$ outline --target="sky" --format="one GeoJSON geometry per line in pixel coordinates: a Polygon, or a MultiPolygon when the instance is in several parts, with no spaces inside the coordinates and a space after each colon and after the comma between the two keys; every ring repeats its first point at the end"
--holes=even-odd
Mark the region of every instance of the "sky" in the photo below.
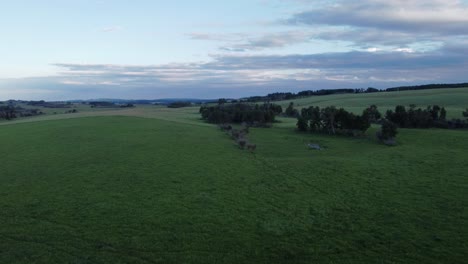
{"type": "Polygon", "coordinates": [[[468,82],[468,0],[366,0],[356,1],[334,0],[242,0],[230,1],[208,0],[189,1],[137,0],[0,0],[0,100],[16,99],[31,100],[55,100],[109,98],[142,99],[173,98],[234,98],[278,92],[341,88],[384,88],[405,85],[468,82]]]}

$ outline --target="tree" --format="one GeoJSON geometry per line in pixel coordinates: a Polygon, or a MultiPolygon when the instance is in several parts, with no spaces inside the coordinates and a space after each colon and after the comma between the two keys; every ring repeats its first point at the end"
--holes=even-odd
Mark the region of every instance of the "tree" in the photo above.
{"type": "Polygon", "coordinates": [[[446,115],[447,113],[444,107],[442,107],[440,111],[440,120],[444,120],[445,122],[446,118],[446,115]]]}
{"type": "Polygon", "coordinates": [[[368,122],[374,123],[378,121],[382,116],[378,109],[376,105],[371,105],[371,106],[364,110],[363,113],[363,117],[367,118],[370,121],[368,122]]]}
{"type": "Polygon", "coordinates": [[[439,118],[439,113],[441,109],[438,105],[434,105],[433,107],[432,105],[432,109],[429,105],[428,107],[428,110],[430,113],[433,120],[438,120],[439,118]]]}
{"type": "Polygon", "coordinates": [[[368,93],[379,92],[379,90],[375,88],[371,87],[368,87],[365,92],[368,93]]]}
{"type": "Polygon", "coordinates": [[[408,116],[405,107],[401,105],[397,105],[395,109],[395,113],[394,120],[390,120],[393,122],[398,124],[402,127],[406,127],[407,125],[408,116]]]}
{"type": "Polygon", "coordinates": [[[324,124],[324,128],[328,130],[328,132],[332,134],[336,134],[335,126],[336,128],[335,118],[338,111],[337,111],[336,107],[332,106],[330,106],[323,109],[322,108],[321,115],[321,119],[323,120],[324,124]]]}
{"type": "Polygon", "coordinates": [[[297,117],[299,113],[298,112],[295,108],[294,110],[294,103],[292,102],[291,101],[288,107],[287,107],[285,111],[285,115],[291,117],[297,117]]]}
{"type": "Polygon", "coordinates": [[[382,140],[383,139],[388,139],[395,138],[395,137],[398,133],[396,124],[395,124],[392,122],[385,119],[382,123],[381,128],[382,135],[381,133],[382,140]]]}
{"type": "Polygon", "coordinates": [[[218,99],[218,105],[222,105],[228,102],[227,101],[227,100],[223,98],[219,98],[221,99],[218,99]]]}
{"type": "Polygon", "coordinates": [[[296,124],[299,131],[307,131],[308,129],[308,123],[307,119],[301,116],[297,118],[299,119],[298,120],[297,124],[296,124]]]}
{"type": "Polygon", "coordinates": [[[385,118],[382,122],[381,129],[377,133],[377,138],[382,142],[387,145],[396,145],[395,138],[398,132],[397,131],[397,125],[390,121],[386,119],[385,118]]]}
{"type": "Polygon", "coordinates": [[[301,111],[301,117],[305,118],[309,123],[310,129],[312,131],[320,131],[322,128],[322,122],[320,114],[320,109],[317,105],[317,107],[310,106],[312,107],[307,108],[303,108],[301,111]]]}

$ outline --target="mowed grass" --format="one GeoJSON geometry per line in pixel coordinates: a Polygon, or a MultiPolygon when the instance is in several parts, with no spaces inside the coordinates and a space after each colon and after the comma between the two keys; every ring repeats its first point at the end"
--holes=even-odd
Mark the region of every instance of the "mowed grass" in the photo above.
{"type": "Polygon", "coordinates": [[[452,89],[437,89],[413,91],[385,92],[362,94],[342,94],[323,96],[315,96],[292,100],[279,102],[284,108],[288,106],[291,101],[295,103],[296,108],[300,109],[305,107],[314,106],[324,107],[329,106],[343,107],[347,110],[360,113],[366,108],[373,104],[377,105],[382,113],[389,109],[394,110],[396,105],[403,105],[407,107],[413,103],[418,107],[425,108],[429,105],[437,105],[446,107],[448,118],[462,118],[462,112],[468,108],[468,88],[454,88],[452,89]]]}
{"type": "Polygon", "coordinates": [[[287,121],[269,129],[252,129],[248,138],[258,146],[255,154],[239,150],[227,136],[215,127],[198,121],[193,110],[175,110],[169,114],[152,110],[140,112],[145,118],[122,116],[90,117],[0,126],[0,148],[3,154],[0,177],[0,263],[463,263],[468,256],[468,165],[467,161],[468,133],[464,131],[434,130],[400,130],[397,147],[385,147],[368,138],[355,139],[296,133],[287,121]],[[327,149],[321,151],[307,150],[308,142],[319,143],[327,149]]]}

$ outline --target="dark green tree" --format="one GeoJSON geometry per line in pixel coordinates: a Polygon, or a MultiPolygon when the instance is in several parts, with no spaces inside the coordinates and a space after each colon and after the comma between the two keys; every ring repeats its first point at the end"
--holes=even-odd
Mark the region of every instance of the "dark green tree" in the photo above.
{"type": "Polygon", "coordinates": [[[297,124],[296,124],[299,131],[304,131],[304,132],[308,130],[308,122],[306,118],[301,116],[299,116],[298,119],[297,124]]]}
{"type": "Polygon", "coordinates": [[[321,119],[323,120],[324,126],[328,133],[332,134],[336,134],[336,125],[335,118],[338,112],[338,110],[333,106],[328,106],[330,107],[323,108],[321,112],[321,119]]]}
{"type": "Polygon", "coordinates": [[[382,142],[387,145],[395,145],[396,143],[395,138],[398,132],[397,131],[397,125],[392,122],[388,120],[384,119],[382,122],[381,129],[376,134],[378,139],[382,142]]]}
{"type": "Polygon", "coordinates": [[[381,135],[382,139],[386,140],[387,139],[395,138],[398,133],[396,124],[390,121],[385,119],[382,123],[381,128],[382,135],[381,133],[381,135]]]}
{"type": "Polygon", "coordinates": [[[445,108],[443,106],[440,111],[440,120],[446,121],[444,120],[446,120],[446,115],[447,113],[445,108]]]}
{"type": "Polygon", "coordinates": [[[378,110],[377,106],[375,105],[371,105],[370,107],[366,108],[363,112],[363,117],[368,118],[369,122],[374,123],[381,119],[382,115],[381,114],[378,110]]]}
{"type": "Polygon", "coordinates": [[[221,99],[218,99],[218,105],[222,105],[228,102],[227,101],[227,100],[223,98],[219,98],[221,99]]]}
{"type": "Polygon", "coordinates": [[[285,111],[285,115],[289,117],[297,117],[299,113],[298,112],[294,107],[294,103],[292,102],[291,101],[288,107],[287,107],[285,111]]]}

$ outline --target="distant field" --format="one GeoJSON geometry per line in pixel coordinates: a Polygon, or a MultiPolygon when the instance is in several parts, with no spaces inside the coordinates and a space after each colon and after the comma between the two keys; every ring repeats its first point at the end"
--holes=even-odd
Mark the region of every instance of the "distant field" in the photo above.
{"type": "MultiPolygon", "coordinates": [[[[0,170],[0,263],[464,263],[468,257],[468,150],[468,131],[401,129],[396,147],[387,147],[377,143],[372,136],[377,128],[371,128],[367,138],[350,138],[298,133],[294,129],[295,119],[283,118],[270,129],[252,129],[248,138],[258,146],[255,154],[239,150],[230,138],[214,126],[201,121],[197,107],[177,109],[149,106],[139,106],[133,109],[118,109],[102,111],[81,111],[75,114],[54,114],[0,123],[0,148],[3,154],[0,170]],[[307,143],[319,143],[326,150],[316,151],[307,149],[307,143]]],[[[368,105],[372,100],[335,99],[331,97],[313,97],[306,100],[327,100],[339,106],[360,108],[360,104],[368,105]]],[[[453,106],[462,108],[465,93],[453,97],[453,106]]],[[[388,98],[387,105],[396,103],[388,98]]]]}
{"type": "Polygon", "coordinates": [[[316,96],[286,101],[279,102],[283,107],[287,107],[290,101],[293,101],[298,109],[310,106],[317,106],[324,107],[333,105],[338,107],[342,107],[351,111],[357,112],[361,112],[367,107],[373,104],[377,105],[382,113],[389,109],[393,109],[398,104],[408,106],[413,103],[418,107],[424,108],[428,106],[437,104],[446,107],[448,118],[460,118],[462,111],[468,108],[468,88],[457,88],[455,89],[439,89],[412,91],[390,92],[384,92],[364,94],[344,94],[324,96],[316,96]]]}

